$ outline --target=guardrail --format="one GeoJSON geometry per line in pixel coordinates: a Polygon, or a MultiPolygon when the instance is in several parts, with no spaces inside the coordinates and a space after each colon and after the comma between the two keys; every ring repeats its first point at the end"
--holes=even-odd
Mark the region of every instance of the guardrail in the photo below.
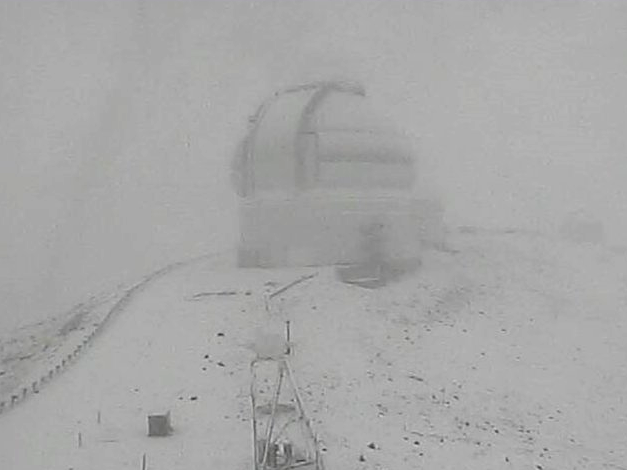
{"type": "Polygon", "coordinates": [[[135,296],[141,292],[153,281],[175,270],[212,257],[217,256],[221,253],[213,253],[208,255],[204,255],[183,261],[172,263],[145,276],[137,283],[124,292],[94,329],[77,344],[72,351],[51,367],[36,380],[31,382],[29,386],[24,385],[16,387],[14,392],[7,398],[0,400],[0,416],[23,402],[32,395],[40,393],[42,389],[78,359],[111,322],[114,317],[125,309],[135,296]]]}

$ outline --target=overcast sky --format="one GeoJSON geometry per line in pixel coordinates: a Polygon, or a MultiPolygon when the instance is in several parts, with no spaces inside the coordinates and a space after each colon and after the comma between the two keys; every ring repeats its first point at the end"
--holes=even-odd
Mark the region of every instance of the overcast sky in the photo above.
{"type": "Polygon", "coordinates": [[[581,209],[604,222],[613,243],[627,238],[627,136],[627,2],[582,0],[521,1],[216,0],[190,1],[0,0],[0,327],[57,313],[96,291],[136,277],[167,262],[233,245],[236,200],[228,180],[228,162],[250,114],[262,99],[277,88],[318,78],[348,78],[363,81],[372,99],[418,141],[419,170],[425,183],[438,188],[445,204],[448,222],[553,229],[568,212],[581,209]]]}

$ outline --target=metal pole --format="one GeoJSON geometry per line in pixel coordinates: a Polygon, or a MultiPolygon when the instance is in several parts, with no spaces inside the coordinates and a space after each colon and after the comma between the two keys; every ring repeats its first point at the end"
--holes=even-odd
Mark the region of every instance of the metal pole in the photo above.
{"type": "Polygon", "coordinates": [[[266,435],[266,439],[263,458],[262,463],[262,469],[264,469],[267,462],[269,447],[270,449],[272,435],[278,402],[282,384],[284,372],[283,364],[279,361],[279,375],[277,381],[276,390],[273,399],[270,418],[270,422],[269,422],[266,435]]]}
{"type": "Polygon", "coordinates": [[[311,437],[313,441],[317,452],[317,444],[318,446],[317,438],[315,434],[312,429],[310,421],[306,417],[304,406],[293,375],[289,362],[285,359],[284,361],[286,370],[287,370],[288,378],[294,391],[294,395],[296,399],[300,412],[301,418],[305,420],[306,426],[311,437]]]}
{"type": "Polygon", "coordinates": [[[256,376],[254,366],[255,368],[256,361],[251,361],[251,380],[250,391],[252,411],[253,442],[253,446],[254,466],[255,470],[258,470],[259,460],[258,456],[257,433],[256,407],[255,392],[254,387],[256,376]]]}

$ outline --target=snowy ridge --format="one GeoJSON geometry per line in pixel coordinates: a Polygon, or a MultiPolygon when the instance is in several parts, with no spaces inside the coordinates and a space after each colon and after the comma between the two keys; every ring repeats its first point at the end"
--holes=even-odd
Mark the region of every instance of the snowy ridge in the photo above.
{"type": "Polygon", "coordinates": [[[332,269],[239,270],[209,262],[195,263],[160,276],[140,291],[83,358],[44,391],[0,419],[0,465],[1,469],[138,469],[145,453],[148,469],[199,468],[252,469],[249,398],[249,364],[255,355],[247,346],[259,332],[282,333],[285,320],[291,320],[294,351],[291,361],[308,413],[321,437],[326,468],[354,469],[622,469],[627,461],[627,410],[620,397],[627,384],[624,307],[627,303],[622,289],[627,273],[625,257],[599,247],[582,247],[524,234],[482,234],[453,234],[449,251],[428,253],[419,272],[381,289],[367,290],[337,282],[332,269]],[[164,439],[146,438],[146,415],[155,410],[171,410],[174,434],[164,439]],[[318,273],[314,278],[283,292],[269,314],[263,306],[266,295],[302,276],[318,273]],[[203,292],[229,292],[233,295],[194,296],[203,292]],[[9,449],[24,449],[18,456],[9,449]]]}
{"type": "Polygon", "coordinates": [[[121,287],[112,293],[92,297],[89,301],[78,305],[67,314],[53,318],[49,323],[44,322],[20,328],[28,334],[29,342],[25,344],[23,336],[18,334],[1,342],[2,360],[3,365],[8,365],[9,375],[4,369],[0,382],[0,415],[21,403],[33,394],[38,394],[54,378],[72,364],[105,328],[115,316],[124,310],[134,297],[147,287],[150,282],[179,268],[207,258],[217,259],[216,253],[170,264],[151,273],[129,288],[121,287]]]}

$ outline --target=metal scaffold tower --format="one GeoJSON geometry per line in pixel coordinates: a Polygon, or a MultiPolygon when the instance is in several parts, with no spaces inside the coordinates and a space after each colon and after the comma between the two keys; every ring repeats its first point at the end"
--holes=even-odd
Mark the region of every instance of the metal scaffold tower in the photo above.
{"type": "Polygon", "coordinates": [[[286,356],[279,357],[257,358],[251,362],[251,386],[252,418],[255,470],[286,470],[290,469],[317,470],[324,470],[320,452],[319,441],[305,412],[302,400],[296,385],[290,364],[286,356]]]}

